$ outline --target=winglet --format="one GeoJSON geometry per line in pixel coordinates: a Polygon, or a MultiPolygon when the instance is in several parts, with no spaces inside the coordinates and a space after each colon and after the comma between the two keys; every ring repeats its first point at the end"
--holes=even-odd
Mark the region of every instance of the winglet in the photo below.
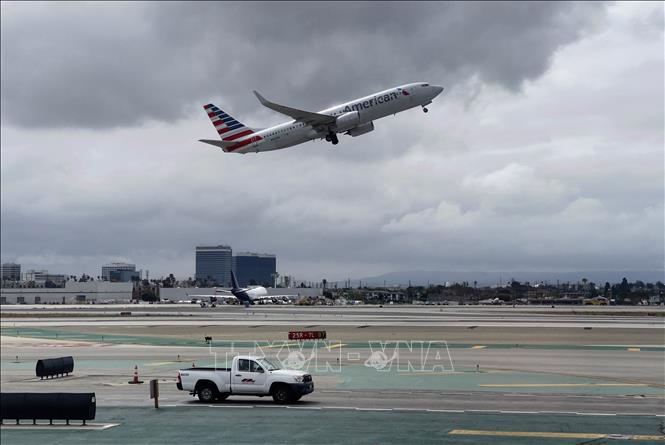
{"type": "Polygon", "coordinates": [[[267,106],[266,104],[270,103],[260,94],[260,93],[255,90],[253,90],[253,92],[259,101],[262,105],[267,106]]]}
{"type": "Polygon", "coordinates": [[[266,99],[259,93],[255,90],[252,91],[262,105],[273,110],[291,117],[296,120],[309,124],[322,125],[331,124],[336,120],[335,116],[306,111],[274,103],[266,99]]]}

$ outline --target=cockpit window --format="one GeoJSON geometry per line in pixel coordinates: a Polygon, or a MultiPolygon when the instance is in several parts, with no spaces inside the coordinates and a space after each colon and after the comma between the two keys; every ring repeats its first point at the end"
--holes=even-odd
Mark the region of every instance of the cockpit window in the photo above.
{"type": "Polygon", "coordinates": [[[422,87],[426,87],[430,85],[426,83],[421,85],[422,87]]]}

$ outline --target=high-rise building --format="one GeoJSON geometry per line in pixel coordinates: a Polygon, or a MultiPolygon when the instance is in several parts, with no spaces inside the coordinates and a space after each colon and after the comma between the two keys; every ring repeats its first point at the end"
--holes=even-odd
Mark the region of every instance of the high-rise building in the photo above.
{"type": "Polygon", "coordinates": [[[1,273],[0,278],[3,280],[16,281],[20,281],[21,277],[21,265],[14,263],[3,263],[1,266],[1,273]]]}
{"type": "Polygon", "coordinates": [[[242,287],[253,285],[273,286],[274,276],[276,272],[276,259],[275,255],[269,254],[263,254],[247,252],[242,252],[233,256],[233,269],[239,284],[242,287]]]}
{"type": "Polygon", "coordinates": [[[136,266],[133,264],[117,262],[113,262],[102,266],[102,279],[106,281],[121,282],[127,282],[132,281],[132,278],[136,278],[141,279],[141,273],[136,271],[136,266]]]}
{"type": "Polygon", "coordinates": [[[196,265],[195,278],[203,282],[207,282],[211,285],[227,286],[231,286],[232,254],[232,250],[230,246],[226,245],[219,245],[215,246],[196,246],[196,265]]]}

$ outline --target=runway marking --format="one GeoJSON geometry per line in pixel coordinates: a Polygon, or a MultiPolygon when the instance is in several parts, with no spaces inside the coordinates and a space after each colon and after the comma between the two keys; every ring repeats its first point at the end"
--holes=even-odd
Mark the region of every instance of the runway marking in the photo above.
{"type": "Polygon", "coordinates": [[[232,408],[247,409],[251,409],[255,407],[252,405],[208,405],[208,407],[213,408],[232,408]]]}
{"type": "Polygon", "coordinates": [[[238,405],[234,404],[212,405],[207,405],[195,403],[191,404],[161,405],[164,407],[211,408],[246,409],[256,408],[275,409],[280,408],[320,410],[345,410],[368,411],[414,411],[438,413],[466,413],[483,414],[506,415],[542,415],[589,416],[626,416],[665,417],[665,415],[646,413],[603,413],[563,411],[525,411],[495,410],[467,410],[445,409],[405,408],[396,407],[394,408],[369,408],[346,406],[329,406],[325,405],[317,406],[305,406],[281,405],[266,404],[256,405],[238,405]]]}
{"type": "Polygon", "coordinates": [[[347,344],[340,343],[338,344],[337,344],[329,346],[322,346],[322,348],[331,349],[340,348],[347,345],[347,344]]]}
{"type": "Polygon", "coordinates": [[[261,346],[261,348],[281,348],[293,346],[299,346],[299,343],[286,343],[282,344],[274,345],[261,346]]]}
{"type": "Polygon", "coordinates": [[[471,349],[483,349],[487,347],[484,345],[475,345],[470,348],[471,349]]]}
{"type": "Polygon", "coordinates": [[[647,384],[619,383],[568,383],[544,383],[542,384],[478,384],[479,387],[487,387],[510,388],[543,387],[641,387],[648,386],[647,384]]]}
{"type": "Polygon", "coordinates": [[[47,424],[9,424],[3,423],[1,427],[3,429],[17,429],[21,430],[30,429],[65,430],[105,430],[120,425],[120,423],[98,424],[100,423],[89,423],[85,425],[47,424]]]}
{"type": "Polygon", "coordinates": [[[627,351],[630,352],[640,352],[641,350],[640,348],[634,347],[630,347],[632,348],[627,348],[627,351]]]}
{"type": "Polygon", "coordinates": [[[516,431],[502,431],[478,430],[454,429],[449,432],[450,435],[464,435],[487,436],[518,437],[545,438],[589,439],[600,439],[609,438],[631,440],[665,440],[665,436],[661,435],[624,435],[596,433],[576,433],[554,432],[538,432],[516,431]]]}

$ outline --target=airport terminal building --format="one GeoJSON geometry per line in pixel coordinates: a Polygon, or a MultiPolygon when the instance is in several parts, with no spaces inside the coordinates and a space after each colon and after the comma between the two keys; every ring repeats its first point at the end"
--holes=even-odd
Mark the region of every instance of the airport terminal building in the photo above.
{"type": "Polygon", "coordinates": [[[71,280],[66,282],[64,288],[0,288],[0,304],[79,304],[94,303],[129,302],[132,297],[133,284],[129,282],[125,283],[115,283],[99,281],[79,282],[71,280]]]}

